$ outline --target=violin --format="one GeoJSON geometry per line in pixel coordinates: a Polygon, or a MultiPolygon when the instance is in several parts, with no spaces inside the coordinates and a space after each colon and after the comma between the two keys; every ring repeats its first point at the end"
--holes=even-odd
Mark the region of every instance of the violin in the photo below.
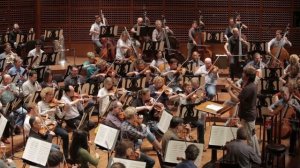
{"type": "Polygon", "coordinates": [[[57,99],[53,98],[49,104],[50,108],[59,107],[64,107],[65,105],[65,103],[61,101],[60,101],[57,99]]]}

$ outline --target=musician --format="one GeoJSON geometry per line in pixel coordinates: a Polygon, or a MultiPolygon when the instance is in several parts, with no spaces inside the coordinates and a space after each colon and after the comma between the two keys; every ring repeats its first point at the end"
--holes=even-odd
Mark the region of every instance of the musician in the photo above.
{"type": "Polygon", "coordinates": [[[131,106],[136,107],[136,108],[140,115],[141,114],[146,115],[145,119],[147,122],[149,118],[148,113],[151,109],[152,111],[153,106],[150,106],[153,104],[151,103],[155,101],[154,100],[151,96],[150,94],[150,90],[147,88],[142,88],[138,93],[138,94],[137,98],[132,101],[131,106]],[[150,103],[151,105],[149,105],[150,103]]]}
{"type": "Polygon", "coordinates": [[[50,151],[47,162],[47,167],[50,168],[60,168],[64,167],[63,164],[64,158],[64,154],[63,156],[62,152],[58,151],[50,151]]]}
{"type": "Polygon", "coordinates": [[[95,17],[95,23],[93,23],[90,29],[90,34],[92,37],[92,41],[97,48],[96,50],[98,54],[99,54],[102,47],[102,45],[99,39],[100,32],[100,28],[101,26],[105,26],[101,21],[101,19],[102,21],[101,16],[97,15],[95,17]]]}
{"type": "Polygon", "coordinates": [[[175,116],[174,115],[172,119],[171,119],[169,128],[167,132],[163,135],[162,140],[162,151],[165,152],[166,152],[166,148],[169,141],[170,140],[181,140],[190,141],[191,139],[190,132],[191,134],[191,128],[189,124],[184,125],[184,121],[182,118],[175,116]]]}
{"type": "Polygon", "coordinates": [[[204,75],[205,79],[205,84],[206,98],[204,99],[210,100],[214,99],[213,98],[216,94],[216,82],[219,76],[218,73],[218,67],[214,66],[212,63],[212,62],[211,58],[206,58],[205,61],[205,65],[203,65],[193,74],[196,75],[204,75]]]}
{"type": "Polygon", "coordinates": [[[199,45],[198,44],[198,43],[195,38],[196,37],[196,33],[198,33],[199,29],[198,23],[197,21],[193,21],[191,28],[189,29],[188,36],[188,41],[187,45],[188,53],[188,58],[191,58],[192,53],[195,49],[195,46],[199,45]]]}
{"type": "Polygon", "coordinates": [[[156,54],[155,53],[155,57],[150,64],[150,68],[152,68],[156,70],[156,72],[160,73],[164,71],[165,71],[168,66],[168,63],[164,56],[165,52],[164,54],[164,51],[158,50],[156,54]]]}
{"type": "Polygon", "coordinates": [[[261,164],[261,159],[260,157],[253,148],[253,147],[248,145],[247,142],[247,133],[243,127],[239,127],[237,131],[237,139],[230,142],[226,144],[225,148],[227,152],[225,156],[224,155],[224,160],[229,162],[230,163],[234,163],[238,165],[240,167],[247,168],[251,168],[253,163],[258,165],[261,164]]]}
{"type": "MultiPolygon", "coordinates": [[[[161,149],[159,142],[156,139],[154,135],[150,133],[150,132],[147,128],[143,127],[137,126],[138,118],[138,116],[136,108],[132,107],[128,107],[125,109],[125,113],[126,119],[121,125],[121,139],[126,139],[131,141],[135,143],[134,144],[136,148],[140,148],[141,145],[139,139],[143,139],[147,138],[148,141],[154,145],[154,147],[158,149],[159,148],[161,149]]],[[[146,166],[147,168],[149,167],[150,168],[154,166],[155,162],[153,159],[148,156],[143,154],[146,157],[141,158],[145,163],[146,161],[146,166]]]]}
{"type": "Polygon", "coordinates": [[[67,85],[77,86],[82,84],[85,83],[85,80],[82,75],[79,75],[79,71],[78,67],[74,66],[71,68],[71,72],[69,76],[68,76],[64,79],[64,83],[65,87],[67,85]]]}
{"type": "Polygon", "coordinates": [[[94,53],[92,52],[88,52],[87,54],[88,60],[83,63],[83,68],[86,70],[87,74],[86,73],[87,80],[89,80],[91,76],[95,73],[97,69],[96,66],[97,60],[94,53]]]}
{"type": "Polygon", "coordinates": [[[200,152],[200,150],[196,145],[192,144],[191,144],[189,145],[188,145],[185,151],[185,160],[184,160],[175,167],[176,168],[196,168],[198,167],[194,163],[198,156],[200,152]]]}
{"type": "Polygon", "coordinates": [[[254,55],[254,59],[252,61],[248,62],[246,66],[252,65],[250,66],[252,66],[256,69],[259,70],[263,70],[266,66],[266,64],[262,61],[262,57],[260,53],[256,52],[254,55]]]}
{"type": "Polygon", "coordinates": [[[145,154],[141,153],[140,149],[134,147],[134,143],[132,141],[126,140],[123,140],[119,141],[115,149],[115,156],[116,158],[120,158],[132,160],[139,161],[145,160],[145,154]]]}
{"type": "Polygon", "coordinates": [[[120,129],[122,123],[125,118],[124,118],[125,116],[122,109],[123,105],[120,101],[114,101],[112,104],[110,111],[107,116],[106,115],[105,122],[106,124],[115,128],[120,129]],[[124,114],[121,114],[122,113],[124,114]]]}
{"type": "Polygon", "coordinates": [[[17,46],[18,44],[16,42],[17,34],[21,34],[21,32],[18,24],[16,23],[14,23],[13,28],[13,29],[14,30],[10,31],[8,39],[9,39],[9,43],[14,46],[14,47],[16,50],[18,46],[17,46]]]}
{"type": "Polygon", "coordinates": [[[229,38],[227,42],[225,43],[224,48],[229,59],[230,67],[230,76],[234,81],[234,77],[239,74],[238,72],[241,66],[240,62],[239,61],[239,56],[234,56],[233,58],[233,55],[239,55],[239,48],[240,50],[239,43],[239,39],[241,39],[242,48],[243,50],[243,45],[248,46],[249,46],[249,43],[242,38],[239,37],[240,35],[238,28],[233,28],[233,35],[229,38]]]}
{"type": "Polygon", "coordinates": [[[32,64],[31,67],[38,67],[41,59],[42,55],[44,52],[41,48],[42,47],[42,43],[41,40],[36,40],[35,47],[34,49],[30,50],[27,57],[33,57],[32,60],[34,62],[28,62],[29,65],[32,64]]]}
{"type": "Polygon", "coordinates": [[[201,59],[200,55],[198,51],[193,51],[192,54],[191,61],[190,59],[189,64],[190,68],[189,66],[189,71],[193,73],[194,75],[195,71],[201,66],[205,64],[201,61],[201,59]]]}
{"type": "Polygon", "coordinates": [[[166,68],[165,73],[164,71],[161,75],[164,77],[166,77],[166,83],[172,82],[169,86],[171,89],[172,87],[173,92],[180,91],[181,91],[181,88],[183,80],[181,76],[185,74],[185,69],[180,67],[178,64],[178,60],[175,58],[171,58],[169,61],[169,67],[166,68]]]}
{"type": "Polygon", "coordinates": [[[33,95],[36,91],[40,91],[41,90],[41,86],[40,85],[37,81],[37,75],[36,71],[30,71],[28,74],[28,80],[22,84],[22,89],[25,96],[29,95],[33,95]]]}
{"type": "Polygon", "coordinates": [[[155,99],[160,98],[156,101],[158,102],[162,102],[161,103],[165,104],[167,100],[172,99],[173,99],[172,93],[172,89],[166,86],[164,78],[160,76],[156,76],[153,80],[153,85],[150,85],[149,88],[150,92],[150,96],[155,99]]]}
{"type": "Polygon", "coordinates": [[[164,27],[163,28],[162,21],[160,20],[156,20],[155,24],[155,28],[153,32],[152,33],[152,41],[156,42],[157,41],[161,41],[165,40],[166,36],[165,38],[165,33],[168,33],[173,35],[174,34],[173,32],[168,26],[164,27]]]}
{"type": "Polygon", "coordinates": [[[236,98],[240,103],[238,114],[239,118],[240,118],[242,127],[244,128],[247,134],[247,141],[250,146],[252,146],[257,154],[260,155],[260,152],[258,143],[257,138],[255,132],[255,122],[257,114],[256,109],[257,94],[257,90],[256,86],[254,82],[256,77],[256,69],[251,66],[247,66],[249,67],[245,67],[242,76],[243,84],[242,89],[240,93],[236,98]]]}
{"type": "Polygon", "coordinates": [[[3,46],[4,52],[0,54],[0,59],[6,58],[6,59],[5,63],[7,64],[5,68],[7,70],[12,66],[13,62],[13,61],[17,56],[17,54],[12,51],[11,44],[7,43],[6,42],[3,46]]]}
{"type": "Polygon", "coordinates": [[[29,137],[31,137],[42,140],[46,141],[50,143],[52,143],[53,136],[55,136],[55,133],[52,131],[50,131],[46,130],[46,132],[42,132],[42,127],[44,124],[41,119],[37,116],[31,116],[29,120],[29,123],[31,128],[29,133],[29,137]]]}
{"type": "Polygon", "coordinates": [[[135,44],[135,45],[138,49],[141,45],[139,41],[138,42],[139,37],[137,35],[137,30],[139,26],[144,26],[144,21],[142,17],[138,17],[137,22],[131,29],[130,31],[133,35],[133,40],[135,44]]]}
{"type": "Polygon", "coordinates": [[[267,53],[271,54],[269,55],[274,55],[271,53],[271,49],[277,47],[289,46],[290,48],[292,45],[292,44],[288,39],[286,36],[283,40],[282,34],[282,30],[276,30],[276,34],[275,38],[274,38],[268,42],[267,49],[267,53]]]}
{"type": "Polygon", "coordinates": [[[97,97],[99,100],[99,114],[100,114],[104,115],[108,108],[110,103],[110,99],[113,98],[115,98],[115,94],[114,89],[113,82],[112,78],[108,77],[104,79],[104,87],[101,88],[98,93],[97,97]]]}
{"type": "Polygon", "coordinates": [[[30,123],[29,122],[30,118],[36,116],[37,114],[37,109],[35,104],[32,104],[27,107],[27,112],[24,122],[23,127],[25,134],[26,137],[28,137],[31,127],[30,123]]]}
{"type": "Polygon", "coordinates": [[[119,162],[114,162],[111,166],[111,168],[126,168],[126,167],[123,163],[119,162]]]}
{"type": "Polygon", "coordinates": [[[14,77],[18,80],[16,80],[16,84],[21,85],[26,81],[26,74],[27,70],[25,70],[22,66],[23,61],[20,57],[16,57],[14,60],[14,64],[13,67],[12,67],[8,70],[8,74],[12,76],[16,76],[14,77]]]}
{"type": "Polygon", "coordinates": [[[53,79],[53,75],[51,71],[52,70],[49,70],[45,71],[43,78],[43,80],[40,84],[42,88],[51,87],[57,89],[59,89],[59,87],[56,81],[54,80],[53,79]]]}
{"type": "Polygon", "coordinates": [[[151,72],[149,68],[144,61],[145,60],[140,59],[136,59],[138,60],[135,60],[134,65],[134,70],[130,72],[129,72],[125,75],[129,76],[133,76],[138,78],[141,77],[146,77],[146,87],[151,81],[151,72]]]}
{"type": "Polygon", "coordinates": [[[79,111],[83,111],[84,110],[83,103],[82,105],[83,100],[82,98],[74,99],[74,95],[75,91],[73,86],[69,85],[66,85],[64,88],[64,93],[61,99],[61,101],[65,103],[64,112],[64,119],[66,122],[67,126],[68,126],[73,129],[76,129],[81,120],[81,116],[79,111]]]}
{"type": "Polygon", "coordinates": [[[128,57],[131,52],[132,52],[131,41],[129,38],[129,36],[127,32],[125,31],[124,30],[121,34],[120,38],[117,42],[116,57],[117,60],[121,61],[124,60],[122,61],[126,61],[129,60],[125,57],[128,57]]]}
{"type": "MultiPolygon", "coordinates": [[[[38,102],[37,107],[38,107],[38,111],[40,115],[48,117],[51,121],[56,121],[55,116],[59,117],[57,118],[62,118],[64,114],[61,111],[59,107],[59,103],[58,102],[54,100],[54,89],[52,88],[47,87],[42,90],[41,93],[42,100],[38,102]]],[[[69,143],[69,137],[68,132],[59,125],[56,125],[56,126],[53,132],[57,135],[60,136],[63,141],[63,151],[66,158],[68,158],[68,154],[69,150],[68,151],[69,143]]]]}
{"type": "Polygon", "coordinates": [[[224,36],[226,40],[227,42],[228,40],[233,34],[233,28],[237,27],[236,26],[235,22],[233,17],[230,17],[228,21],[228,26],[225,30],[224,36]]]}
{"type": "MultiPolygon", "coordinates": [[[[4,110],[8,104],[9,103],[14,101],[17,97],[21,95],[20,89],[16,87],[16,86],[13,82],[12,84],[12,79],[10,75],[6,74],[3,76],[3,80],[1,85],[0,83],[0,101],[3,107],[4,110]]],[[[7,114],[2,114],[8,119],[9,123],[6,125],[9,126],[16,134],[20,134],[20,131],[25,119],[25,116],[27,112],[22,106],[17,109],[14,109],[14,111],[7,111],[7,114]]],[[[7,131],[8,135],[9,135],[8,129],[7,131]]],[[[4,141],[2,142],[5,142],[5,138],[4,141]]],[[[4,134],[3,137],[5,137],[4,134]]]]}
{"type": "Polygon", "coordinates": [[[290,56],[289,61],[289,65],[284,69],[283,74],[280,78],[280,79],[283,83],[284,84],[288,83],[289,82],[295,82],[298,77],[300,77],[299,74],[300,70],[300,66],[299,59],[298,55],[294,54],[293,54],[291,55],[290,56]]]}
{"type": "Polygon", "coordinates": [[[73,137],[72,142],[70,148],[70,154],[72,161],[81,165],[80,167],[83,168],[89,168],[89,164],[93,165],[95,168],[99,164],[100,158],[99,154],[97,153],[96,152],[95,157],[92,156],[89,151],[88,140],[88,133],[84,131],[80,130],[77,130],[73,132],[73,137]]]}

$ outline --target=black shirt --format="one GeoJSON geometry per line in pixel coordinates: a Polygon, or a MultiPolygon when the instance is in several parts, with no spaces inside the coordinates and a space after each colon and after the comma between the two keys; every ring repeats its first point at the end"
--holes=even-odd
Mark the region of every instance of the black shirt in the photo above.
{"type": "Polygon", "coordinates": [[[247,121],[247,122],[255,120],[257,115],[256,110],[256,109],[257,89],[255,84],[253,82],[248,84],[242,89],[242,90],[238,97],[240,101],[239,112],[238,116],[239,114],[240,119],[243,119],[247,121]]]}

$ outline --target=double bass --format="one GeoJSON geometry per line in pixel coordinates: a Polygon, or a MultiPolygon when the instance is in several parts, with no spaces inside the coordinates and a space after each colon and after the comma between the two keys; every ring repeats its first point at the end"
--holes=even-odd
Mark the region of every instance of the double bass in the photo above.
{"type": "Polygon", "coordinates": [[[289,58],[289,54],[287,50],[284,48],[284,44],[283,41],[284,41],[286,37],[289,32],[289,23],[286,27],[284,34],[280,41],[280,46],[277,47],[273,47],[270,52],[271,54],[271,58],[268,66],[271,68],[282,67],[284,67],[284,63],[286,63],[287,62],[289,58]]]}
{"type": "Polygon", "coordinates": [[[205,37],[205,32],[202,31],[202,28],[203,30],[205,25],[202,20],[203,18],[202,13],[199,9],[199,17],[198,24],[198,28],[195,34],[195,38],[194,38],[197,43],[196,47],[199,52],[202,56],[201,58],[203,59],[202,61],[204,61],[205,58],[211,58],[212,56],[212,51],[208,49],[208,46],[206,45],[204,45],[205,37]]]}

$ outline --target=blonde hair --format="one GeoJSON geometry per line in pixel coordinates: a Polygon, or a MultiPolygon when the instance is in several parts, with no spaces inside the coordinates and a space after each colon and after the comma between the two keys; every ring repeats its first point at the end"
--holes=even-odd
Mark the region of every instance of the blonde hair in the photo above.
{"type": "Polygon", "coordinates": [[[92,52],[87,52],[87,57],[92,58],[92,59],[95,58],[95,54],[92,52]]]}
{"type": "Polygon", "coordinates": [[[153,83],[162,82],[164,83],[165,82],[164,78],[160,76],[156,76],[153,80],[153,83]]]}
{"type": "Polygon", "coordinates": [[[130,106],[126,108],[125,111],[126,119],[131,119],[137,112],[136,108],[131,106],[130,106]]]}
{"type": "Polygon", "coordinates": [[[46,94],[50,93],[51,91],[54,95],[54,88],[50,87],[47,87],[43,89],[42,90],[40,94],[41,98],[45,98],[46,94]]]}
{"type": "Polygon", "coordinates": [[[294,64],[299,63],[299,56],[295,54],[294,54],[290,55],[290,56],[289,60],[290,64],[294,64]]]}

